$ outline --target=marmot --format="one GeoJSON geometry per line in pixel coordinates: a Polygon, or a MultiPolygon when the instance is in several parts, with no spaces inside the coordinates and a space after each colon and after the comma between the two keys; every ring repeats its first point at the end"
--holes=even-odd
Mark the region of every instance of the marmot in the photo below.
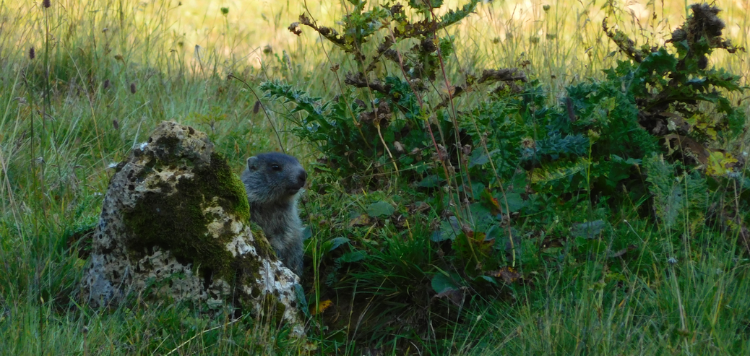
{"type": "Polygon", "coordinates": [[[280,153],[273,152],[256,155],[247,159],[247,165],[241,176],[241,180],[244,184],[250,207],[251,220],[260,226],[282,263],[300,277],[303,270],[303,246],[302,227],[297,208],[297,197],[300,190],[306,183],[307,173],[295,157],[280,153]]]}

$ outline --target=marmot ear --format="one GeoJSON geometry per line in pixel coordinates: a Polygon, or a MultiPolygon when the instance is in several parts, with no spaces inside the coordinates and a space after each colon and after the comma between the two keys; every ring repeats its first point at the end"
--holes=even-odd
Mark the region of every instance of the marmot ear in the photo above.
{"type": "Polygon", "coordinates": [[[256,156],[252,156],[247,159],[247,168],[252,170],[256,168],[257,157],[256,156]]]}

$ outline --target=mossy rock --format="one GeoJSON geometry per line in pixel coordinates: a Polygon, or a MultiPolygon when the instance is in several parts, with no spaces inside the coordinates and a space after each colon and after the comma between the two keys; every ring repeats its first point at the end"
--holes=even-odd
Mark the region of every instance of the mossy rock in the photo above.
{"type": "Polygon", "coordinates": [[[294,288],[299,278],[278,261],[264,236],[251,232],[249,206],[242,183],[204,133],[171,121],[161,123],[146,142],[132,150],[127,160],[118,164],[104,200],[99,223],[94,234],[90,264],[83,282],[82,294],[84,301],[96,306],[118,304],[129,292],[141,293],[148,288],[157,289],[150,294],[153,298],[165,297],[175,301],[187,300],[200,302],[215,307],[227,306],[253,311],[267,318],[269,299],[273,300],[279,319],[294,324],[297,332],[301,332],[294,288]]]}

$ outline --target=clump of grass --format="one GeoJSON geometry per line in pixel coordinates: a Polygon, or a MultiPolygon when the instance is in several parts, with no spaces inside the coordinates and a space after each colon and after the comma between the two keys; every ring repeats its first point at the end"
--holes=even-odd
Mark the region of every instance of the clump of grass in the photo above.
{"type": "MultiPolygon", "coordinates": [[[[654,262],[651,273],[646,274],[638,270],[626,270],[617,274],[608,269],[613,261],[595,260],[568,266],[558,272],[539,276],[534,285],[517,291],[518,302],[509,304],[501,302],[471,316],[466,328],[472,332],[458,337],[465,351],[472,354],[538,353],[591,354],[653,354],[667,351],[679,353],[712,354],[744,354],[749,351],[748,304],[748,259],[736,257],[736,238],[715,231],[689,238],[709,240],[709,245],[697,258],[683,255],[677,247],[668,254],[676,257],[663,256],[654,262]],[[475,343],[471,335],[484,334],[485,338],[475,343]]],[[[639,231],[645,240],[658,242],[660,231],[639,231]]]]}

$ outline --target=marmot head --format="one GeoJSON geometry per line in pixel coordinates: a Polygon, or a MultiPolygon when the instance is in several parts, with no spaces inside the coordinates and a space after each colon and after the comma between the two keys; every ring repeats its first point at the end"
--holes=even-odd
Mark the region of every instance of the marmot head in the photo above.
{"type": "Polygon", "coordinates": [[[242,179],[246,189],[248,197],[251,202],[264,203],[279,201],[285,201],[293,198],[306,183],[307,173],[295,157],[280,153],[273,152],[256,155],[247,159],[247,170],[242,174],[242,179]]]}

